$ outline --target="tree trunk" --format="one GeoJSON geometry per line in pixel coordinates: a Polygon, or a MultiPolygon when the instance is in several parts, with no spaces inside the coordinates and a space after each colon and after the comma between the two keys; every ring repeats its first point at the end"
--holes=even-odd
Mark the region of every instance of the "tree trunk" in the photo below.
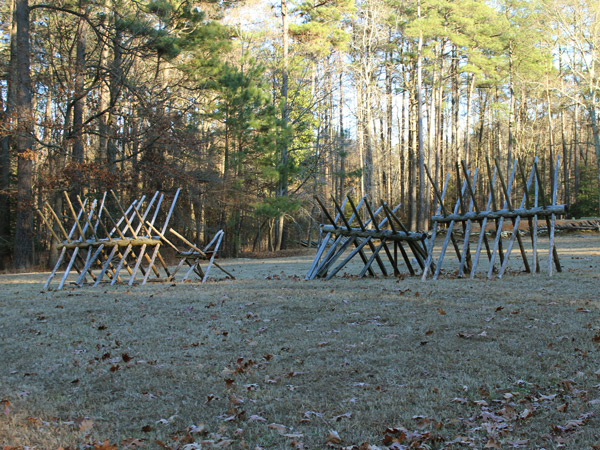
{"type": "MultiPolygon", "coordinates": [[[[281,115],[282,127],[285,131],[288,125],[288,118],[289,114],[288,107],[288,90],[289,76],[288,72],[289,46],[289,23],[287,5],[287,0],[281,0],[283,60],[281,98],[281,115]]],[[[281,164],[279,184],[277,194],[278,197],[286,197],[288,194],[288,143],[287,138],[285,135],[280,142],[280,164],[281,164]]],[[[283,211],[278,219],[277,239],[276,250],[287,248],[287,230],[285,226],[285,214],[283,211]]]]}
{"type": "Polygon", "coordinates": [[[345,144],[344,119],[343,109],[344,101],[343,77],[344,73],[343,66],[342,53],[339,52],[338,62],[339,78],[339,95],[340,99],[339,110],[339,120],[340,136],[339,153],[340,157],[339,190],[338,198],[341,203],[345,195],[346,161],[345,144]]]}
{"type": "MultiPolygon", "coordinates": [[[[410,219],[410,230],[416,231],[418,228],[418,194],[417,189],[418,151],[417,112],[416,110],[417,106],[412,100],[409,109],[409,154],[408,160],[409,182],[409,205],[410,211],[409,215],[410,219]]],[[[414,90],[410,97],[414,99],[416,96],[414,90]]]]}
{"type": "Polygon", "coordinates": [[[373,174],[374,169],[373,160],[373,155],[372,132],[371,126],[372,120],[372,94],[371,96],[372,88],[371,83],[367,80],[365,88],[365,94],[364,105],[365,113],[363,118],[364,120],[363,128],[365,144],[364,148],[365,162],[365,194],[366,192],[372,199],[374,195],[373,174]]]}
{"type": "MultiPolygon", "coordinates": [[[[110,91],[107,83],[102,82],[98,90],[98,108],[97,113],[101,114],[98,118],[98,149],[97,158],[99,163],[106,163],[108,160],[108,138],[109,134],[108,121],[107,119],[110,102],[110,91]]],[[[108,45],[104,44],[102,47],[100,54],[100,63],[102,67],[107,67],[109,63],[109,50],[108,45]]],[[[106,6],[107,10],[110,5],[106,6]]]]}
{"type": "Polygon", "coordinates": [[[553,173],[554,175],[554,128],[552,114],[552,109],[550,99],[548,76],[546,78],[546,99],[547,103],[548,123],[549,145],[549,150],[550,168],[549,173],[550,183],[550,192],[553,192],[555,187],[553,173]]]}
{"type": "MultiPolygon", "coordinates": [[[[83,118],[85,103],[85,85],[86,39],[86,22],[80,17],[78,25],[76,37],[77,44],[76,49],[75,76],[73,116],[72,139],[72,161],[76,164],[82,164],[84,160],[83,125],[83,118]]],[[[76,171],[77,175],[73,188],[73,194],[81,195],[84,180],[80,169],[76,171]]],[[[83,14],[85,10],[80,0],[79,12],[83,14]]]]}
{"type": "Polygon", "coordinates": [[[509,112],[508,135],[507,154],[507,164],[510,168],[513,158],[513,128],[515,105],[514,93],[513,80],[513,62],[512,45],[512,41],[509,45],[509,95],[510,99],[509,112]]]}
{"type": "Polygon", "coordinates": [[[17,84],[15,105],[17,122],[16,139],[17,165],[17,208],[15,242],[14,259],[14,268],[20,269],[33,266],[33,211],[32,184],[34,151],[32,135],[33,129],[32,99],[30,69],[30,43],[29,10],[28,0],[15,0],[15,15],[17,27],[16,38],[16,60],[10,64],[16,64],[17,84]]]}
{"type": "MultiPolygon", "coordinates": [[[[10,197],[9,193],[10,185],[10,135],[6,135],[0,139],[0,238],[0,270],[5,270],[8,265],[11,249],[9,244],[11,240],[10,219],[10,197]]],[[[0,123],[5,124],[9,124],[10,109],[8,105],[5,108],[0,93],[0,123]]]]}
{"type": "Polygon", "coordinates": [[[122,48],[123,34],[121,29],[121,25],[117,23],[118,19],[114,13],[115,29],[112,41],[113,53],[113,59],[111,64],[109,92],[110,90],[110,103],[111,109],[109,112],[106,125],[108,133],[107,140],[107,163],[110,171],[117,172],[117,155],[118,149],[117,144],[116,119],[116,115],[113,111],[112,107],[117,104],[121,93],[123,73],[122,67],[123,61],[123,53],[122,48]]]}
{"type": "MultiPolygon", "coordinates": [[[[588,103],[588,108],[591,120],[592,129],[594,146],[596,158],[598,172],[598,182],[600,188],[600,129],[598,125],[595,101],[591,101],[593,102],[588,103]]],[[[600,189],[599,187],[598,196],[598,214],[600,214],[600,189]]]]}
{"type": "Polygon", "coordinates": [[[471,125],[470,120],[471,116],[472,102],[474,90],[476,74],[472,74],[470,78],[470,82],[467,93],[466,125],[464,141],[464,158],[468,166],[470,163],[471,156],[470,158],[470,141],[471,125]]]}
{"type": "Polygon", "coordinates": [[[400,201],[404,210],[406,203],[406,188],[409,177],[407,176],[405,164],[407,151],[406,138],[405,139],[406,127],[406,90],[404,90],[401,95],[401,109],[399,129],[400,137],[400,148],[399,152],[400,162],[400,201]]]}
{"type": "Polygon", "coordinates": [[[459,72],[459,63],[458,52],[455,46],[453,46],[452,55],[452,133],[452,148],[454,155],[456,161],[461,160],[459,137],[459,109],[460,105],[459,72]]]}
{"type": "Polygon", "coordinates": [[[357,109],[356,113],[357,117],[356,122],[357,131],[356,132],[356,138],[358,150],[360,177],[360,197],[362,198],[365,194],[365,172],[364,149],[364,120],[363,95],[362,82],[359,80],[356,84],[356,93],[357,109]]]}
{"type": "Polygon", "coordinates": [[[577,103],[574,106],[575,111],[574,112],[573,135],[573,144],[574,166],[574,199],[576,203],[579,192],[580,188],[580,171],[579,164],[580,156],[579,152],[580,152],[578,139],[579,139],[578,129],[579,127],[579,107],[577,103]]]}
{"type": "MultiPolygon", "coordinates": [[[[422,230],[425,226],[425,173],[424,168],[425,154],[423,134],[423,110],[422,81],[422,53],[423,37],[421,31],[419,34],[417,54],[417,122],[418,156],[418,165],[419,169],[418,174],[418,210],[417,229],[422,230]]],[[[420,19],[421,11],[421,5],[420,0],[417,3],[417,15],[420,19]]]]}
{"type": "Polygon", "coordinates": [[[394,201],[393,178],[392,141],[393,115],[393,80],[391,63],[392,65],[392,54],[390,51],[387,56],[386,67],[386,145],[386,151],[387,167],[386,165],[387,173],[387,201],[391,203],[394,201]]]}
{"type": "Polygon", "coordinates": [[[13,61],[16,61],[17,43],[16,37],[17,31],[17,26],[15,12],[15,1],[11,0],[10,4],[9,17],[11,21],[10,28],[10,60],[7,83],[7,94],[6,105],[0,112],[2,115],[0,122],[2,125],[2,135],[0,138],[0,211],[3,211],[0,215],[0,269],[5,269],[8,267],[10,256],[12,252],[11,219],[10,183],[11,161],[11,148],[14,144],[14,131],[15,125],[13,116],[15,108],[17,82],[16,65],[13,61]]]}

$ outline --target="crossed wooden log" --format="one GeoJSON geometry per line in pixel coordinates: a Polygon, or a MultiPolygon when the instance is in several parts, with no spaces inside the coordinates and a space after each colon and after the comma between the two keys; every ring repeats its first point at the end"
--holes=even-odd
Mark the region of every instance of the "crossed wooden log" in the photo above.
{"type": "Polygon", "coordinates": [[[488,183],[478,182],[480,178],[478,168],[471,172],[464,161],[456,165],[456,178],[457,198],[453,211],[449,212],[444,202],[446,196],[450,174],[448,174],[442,191],[436,186],[427,167],[426,172],[439,204],[437,212],[432,218],[433,225],[431,237],[429,241],[427,263],[422,275],[423,281],[430,275],[436,280],[440,274],[448,245],[451,241],[459,262],[458,277],[475,276],[483,246],[485,248],[489,263],[487,270],[487,278],[502,277],[506,271],[515,241],[518,245],[525,272],[534,273],[540,272],[538,248],[538,222],[541,217],[546,222],[549,238],[548,273],[551,277],[554,267],[558,272],[562,271],[555,245],[555,224],[556,216],[565,213],[565,205],[556,205],[557,191],[557,180],[560,160],[558,158],[553,175],[553,188],[550,202],[546,198],[536,157],[528,176],[520,160],[514,160],[507,182],[502,172],[499,160],[495,159],[494,170],[488,157],[486,161],[488,183]],[[447,225],[447,232],[434,270],[430,270],[436,237],[440,224],[447,225]],[[524,242],[519,232],[521,220],[526,218],[531,239],[533,256],[530,264],[524,242]],[[477,187],[487,188],[487,203],[485,209],[481,210],[475,195],[477,187]],[[473,255],[470,241],[474,222],[479,224],[480,229],[474,254],[473,255]],[[505,220],[511,220],[512,226],[505,249],[503,241],[503,228],[505,220]],[[462,249],[454,230],[456,223],[461,224],[463,232],[462,249]],[[494,238],[492,243],[487,236],[488,223],[492,223],[494,238]],[[519,183],[522,191],[520,195],[515,195],[514,188],[519,183]],[[520,199],[519,206],[515,208],[512,198],[520,199]],[[517,174],[520,181],[516,182],[517,174]]]}
{"type": "Polygon", "coordinates": [[[224,233],[221,229],[202,251],[170,227],[169,231],[189,246],[187,250],[181,250],[165,237],[180,191],[178,188],[166,216],[162,217],[160,211],[165,196],[157,191],[149,202],[145,204],[146,196],[134,200],[125,210],[114,191],[105,192],[101,200],[83,201],[75,195],[76,204],[79,208],[77,214],[70,195],[64,193],[67,215],[65,222],[74,221],[68,233],[59,216],[46,201],[45,206],[50,219],[41,210],[36,211],[52,234],[61,253],[44,286],[46,290],[62,265],[66,263],[66,267],[56,290],[63,289],[70,273],[74,271],[78,274],[75,284],[81,287],[87,280],[96,286],[106,279],[112,284],[125,281],[131,286],[138,280],[143,285],[150,279],[157,281],[175,281],[175,276],[184,264],[191,266],[181,281],[186,281],[194,272],[206,283],[212,265],[234,280],[230,273],[214,261],[222,241],[224,233]],[[180,259],[178,266],[171,272],[159,250],[166,245],[172,248],[180,259]],[[113,219],[110,208],[119,215],[117,220],[113,219]],[[208,260],[207,268],[203,270],[200,263],[208,260]],[[156,224],[159,219],[163,220],[161,225],[156,224]],[[52,227],[55,222],[58,232],[52,227]]]}
{"type": "Polygon", "coordinates": [[[172,228],[169,231],[185,243],[190,249],[181,251],[171,242],[165,237],[163,233],[154,228],[151,224],[148,224],[159,237],[168,245],[175,250],[177,256],[180,260],[176,268],[171,275],[170,278],[174,280],[175,275],[182,267],[185,263],[190,267],[182,279],[183,282],[187,281],[191,274],[195,272],[203,284],[207,281],[210,269],[213,265],[232,279],[236,278],[220,265],[214,261],[221,244],[224,234],[224,230],[219,230],[206,247],[202,250],[188,240],[172,228]],[[201,261],[208,261],[207,267],[203,270],[201,266],[201,261]]]}
{"type": "MultiPolygon", "coordinates": [[[[62,289],[70,273],[75,270],[78,274],[75,284],[81,287],[89,278],[95,287],[106,278],[113,284],[123,280],[124,270],[128,275],[127,283],[132,286],[139,274],[143,286],[153,274],[156,279],[167,280],[171,274],[160,252],[162,241],[159,235],[150,233],[148,226],[154,229],[165,196],[157,191],[149,202],[145,204],[146,196],[134,200],[125,211],[115,192],[110,190],[110,197],[106,191],[100,200],[84,201],[78,196],[74,196],[80,211],[76,213],[72,200],[65,191],[64,196],[67,207],[67,220],[72,218],[73,224],[68,233],[59,216],[46,201],[45,206],[50,215],[50,221],[42,211],[37,211],[43,222],[48,228],[57,242],[60,255],[43,288],[48,288],[62,264],[67,261],[66,268],[56,289],[62,289]],[[116,221],[109,210],[108,201],[109,197],[112,201],[112,212],[118,211],[119,217],[116,221]],[[52,222],[57,224],[58,233],[54,230],[52,222]]],[[[163,232],[168,227],[180,190],[177,190],[169,210],[163,221],[162,228],[163,232]]]]}
{"type": "Polygon", "coordinates": [[[392,209],[384,201],[375,212],[365,195],[357,205],[348,195],[341,205],[332,197],[336,213],[334,219],[319,197],[315,197],[329,223],[321,226],[321,230],[325,235],[305,279],[309,280],[319,278],[331,279],[357,255],[362,259],[363,267],[357,276],[362,277],[368,274],[372,276],[376,275],[372,266],[375,261],[382,274],[387,277],[389,268],[380,254],[383,249],[394,275],[399,275],[401,266],[398,256],[398,250],[410,274],[415,275],[414,261],[423,270],[427,256],[425,242],[427,233],[410,232],[396,215],[399,205],[392,209]],[[335,263],[343,256],[351,246],[355,248],[334,267],[335,263]],[[350,205],[351,215],[347,218],[346,205],[350,205]],[[413,261],[409,256],[410,251],[413,256],[413,261]],[[369,257],[365,250],[371,251],[369,257]],[[329,251],[325,251],[330,244],[329,251]]]}

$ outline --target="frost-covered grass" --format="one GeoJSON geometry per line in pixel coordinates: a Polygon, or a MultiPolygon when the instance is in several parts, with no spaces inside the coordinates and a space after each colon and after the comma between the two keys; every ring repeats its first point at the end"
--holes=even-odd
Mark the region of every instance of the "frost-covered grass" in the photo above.
{"type": "Polygon", "coordinates": [[[301,281],[311,261],[310,256],[263,260],[222,261],[239,278],[204,284],[127,286],[41,291],[45,274],[0,275],[0,415],[0,446],[52,450],[62,448],[188,448],[370,448],[555,448],[585,449],[600,445],[600,237],[591,235],[560,236],[558,243],[565,271],[554,276],[511,274],[494,281],[446,279],[422,283],[418,278],[393,279],[337,278],[329,282],[301,281]]]}

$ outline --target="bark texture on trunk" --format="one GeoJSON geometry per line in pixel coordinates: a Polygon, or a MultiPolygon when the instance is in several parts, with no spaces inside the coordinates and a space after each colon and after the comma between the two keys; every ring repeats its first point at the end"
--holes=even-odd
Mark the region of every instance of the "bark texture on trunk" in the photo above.
{"type": "Polygon", "coordinates": [[[30,46],[29,7],[28,0],[15,0],[15,17],[17,26],[16,39],[16,63],[17,82],[15,106],[17,123],[16,134],[17,169],[17,198],[16,227],[14,247],[14,268],[20,269],[33,266],[33,206],[32,189],[34,152],[32,135],[33,129],[31,84],[30,73],[30,46]]]}

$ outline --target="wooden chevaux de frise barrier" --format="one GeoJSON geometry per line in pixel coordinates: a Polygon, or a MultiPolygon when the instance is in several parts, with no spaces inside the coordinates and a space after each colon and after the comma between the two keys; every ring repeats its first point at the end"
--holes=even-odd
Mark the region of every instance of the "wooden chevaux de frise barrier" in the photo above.
{"type": "Polygon", "coordinates": [[[389,274],[379,254],[383,248],[396,275],[400,272],[398,249],[410,275],[416,275],[415,264],[423,280],[439,278],[449,245],[453,247],[458,264],[456,271],[458,277],[475,277],[484,247],[488,263],[486,272],[487,278],[502,277],[508,267],[515,241],[518,245],[525,272],[540,272],[538,244],[539,221],[543,219],[549,240],[548,274],[562,270],[555,244],[555,222],[557,216],[565,213],[565,205],[556,204],[559,161],[555,164],[551,193],[546,195],[536,158],[528,172],[520,161],[514,161],[507,173],[503,172],[500,162],[490,163],[488,158],[484,177],[478,169],[469,170],[466,163],[457,164],[453,182],[456,189],[453,207],[448,206],[448,188],[451,174],[447,174],[443,187],[437,186],[426,167],[426,172],[438,205],[437,213],[432,217],[432,229],[430,235],[407,230],[395,213],[399,206],[391,210],[384,201],[375,212],[367,199],[363,197],[357,208],[349,197],[341,207],[334,199],[335,217],[327,210],[322,201],[318,200],[329,223],[320,226],[324,237],[305,279],[323,278],[330,279],[358,255],[365,264],[357,276],[374,275],[373,264],[375,260],[383,275],[389,274]],[[522,234],[522,220],[527,221],[531,244],[531,263],[522,234]],[[436,239],[441,230],[446,233],[439,254],[434,258],[436,239]],[[351,208],[350,218],[346,219],[345,207],[348,203],[351,208]],[[368,245],[371,250],[370,258],[363,249],[368,245]],[[479,205],[478,198],[485,197],[485,204],[479,205]],[[510,224],[508,232],[504,231],[506,222],[510,224]],[[345,251],[352,246],[353,250],[346,256],[345,251]],[[477,196],[478,191],[486,194],[477,196]],[[363,223],[361,216],[367,218],[363,223]]]}
{"type": "Polygon", "coordinates": [[[454,208],[449,211],[445,202],[448,186],[448,176],[442,190],[432,182],[429,170],[427,174],[439,203],[437,214],[432,217],[433,226],[429,244],[427,261],[431,263],[437,234],[441,224],[447,225],[446,234],[434,271],[430,272],[427,264],[422,276],[425,280],[431,273],[433,280],[439,276],[448,246],[451,241],[459,264],[457,276],[462,277],[467,275],[471,278],[475,277],[483,246],[488,260],[487,278],[500,277],[506,272],[515,242],[517,242],[525,272],[535,273],[540,271],[538,244],[539,219],[545,221],[549,239],[548,274],[552,275],[554,266],[557,272],[562,271],[555,245],[555,223],[557,215],[565,214],[565,205],[556,205],[559,163],[558,158],[552,176],[552,190],[550,195],[546,195],[536,157],[531,168],[527,173],[521,161],[515,160],[507,174],[503,173],[500,163],[497,159],[493,168],[488,158],[486,162],[487,181],[477,169],[470,171],[464,162],[456,167],[455,185],[458,191],[454,208]],[[527,254],[526,244],[521,234],[521,222],[525,218],[531,242],[531,263],[527,254]],[[478,189],[486,193],[487,200],[485,205],[479,205],[475,195],[478,189]],[[459,224],[463,235],[462,242],[455,232],[455,224],[459,224]],[[474,252],[470,240],[472,235],[477,237],[474,252]],[[503,233],[504,223],[510,221],[508,232],[503,233]],[[488,239],[488,230],[492,231],[491,235],[492,239],[488,239]],[[474,225],[480,226],[478,232],[474,225]]]}
{"type": "Polygon", "coordinates": [[[68,215],[62,220],[49,204],[45,204],[44,211],[37,211],[57,242],[60,253],[56,264],[43,288],[48,288],[62,265],[66,266],[56,289],[63,289],[70,273],[74,272],[78,274],[75,284],[81,287],[87,280],[97,287],[104,279],[112,283],[127,282],[130,286],[137,282],[143,285],[149,280],[174,281],[176,274],[185,263],[190,267],[181,281],[187,280],[193,272],[206,282],[211,267],[215,266],[232,278],[234,277],[214,261],[224,233],[219,231],[209,245],[202,251],[174,230],[168,230],[187,245],[189,249],[181,251],[165,236],[180,190],[176,192],[166,215],[160,215],[165,196],[157,191],[147,203],[145,195],[135,200],[125,209],[112,189],[109,196],[106,191],[101,199],[83,200],[75,195],[76,208],[68,194],[64,193],[68,215]],[[167,245],[173,248],[180,261],[174,270],[170,271],[161,253],[161,248],[167,245]],[[209,262],[204,272],[199,264],[205,260],[209,262]],[[60,235],[54,230],[53,223],[57,224],[60,235]],[[70,227],[63,225],[63,221],[72,223],[70,227]],[[162,220],[161,226],[157,224],[157,220],[162,220]]]}
{"type": "MultiPolygon", "coordinates": [[[[341,204],[332,197],[333,209],[329,210],[320,198],[315,197],[328,223],[321,224],[321,241],[305,279],[332,279],[358,257],[363,264],[356,276],[399,275],[421,276],[422,280],[436,279],[445,271],[456,276],[474,278],[480,267],[487,278],[502,277],[509,267],[509,260],[520,258],[524,272],[536,273],[541,271],[538,241],[541,229],[549,238],[547,270],[549,275],[562,270],[555,244],[556,217],[565,214],[565,205],[556,203],[559,166],[559,160],[555,163],[550,190],[546,192],[536,157],[531,167],[526,168],[519,159],[504,167],[497,161],[486,160],[484,170],[470,169],[464,161],[455,165],[455,173],[447,175],[442,187],[435,183],[427,167],[426,172],[433,191],[437,211],[431,218],[431,232],[409,230],[397,214],[400,204],[393,208],[383,201],[376,206],[365,196],[356,203],[349,195],[341,204]],[[455,265],[450,268],[448,252],[456,254],[455,265]]],[[[145,196],[134,200],[126,209],[112,189],[99,199],[87,200],[64,193],[67,215],[62,218],[46,203],[44,209],[37,212],[57,243],[60,255],[44,287],[48,288],[59,270],[65,267],[56,289],[62,289],[71,273],[78,273],[74,285],[81,286],[87,281],[97,287],[101,282],[139,284],[152,280],[173,282],[177,273],[186,265],[187,269],[181,281],[187,281],[195,273],[203,283],[207,281],[210,269],[214,266],[231,279],[235,278],[215,260],[225,233],[220,229],[203,249],[168,226],[180,191],[176,192],[167,211],[160,211],[166,197],[157,191],[148,202],[145,196]],[[180,262],[171,271],[160,252],[163,247],[170,247],[180,262]],[[167,231],[185,245],[183,251],[166,237],[167,231]]]]}
{"type": "Polygon", "coordinates": [[[392,209],[384,202],[374,211],[366,195],[356,206],[349,195],[341,207],[332,197],[336,212],[334,219],[321,200],[316,198],[330,224],[322,225],[321,229],[325,236],[317,251],[314,261],[306,276],[307,280],[318,278],[330,279],[349,263],[356,255],[360,256],[364,265],[358,276],[362,277],[367,274],[374,275],[373,264],[375,260],[383,275],[388,275],[388,270],[380,254],[383,249],[394,275],[400,274],[400,262],[398,256],[399,251],[406,266],[411,275],[415,275],[415,269],[409,255],[409,251],[422,271],[425,267],[426,251],[425,241],[427,237],[426,233],[409,232],[396,213],[400,205],[392,209]],[[347,204],[351,206],[352,214],[348,220],[344,211],[347,204]],[[371,252],[370,258],[364,253],[367,246],[371,252]],[[353,247],[352,251],[345,257],[346,249],[353,247]],[[368,217],[365,221],[360,217],[368,217]],[[333,237],[333,243],[329,245],[333,237]]]}

